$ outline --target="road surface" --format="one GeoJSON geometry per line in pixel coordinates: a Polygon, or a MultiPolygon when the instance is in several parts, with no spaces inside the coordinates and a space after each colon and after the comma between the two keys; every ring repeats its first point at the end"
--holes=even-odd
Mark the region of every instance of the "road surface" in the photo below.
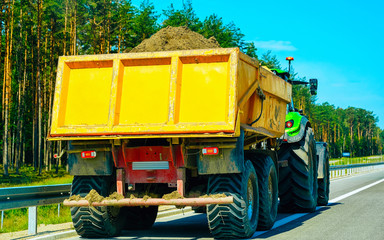
{"type": "MultiPolygon", "coordinates": [[[[384,171],[380,171],[371,173],[344,178],[331,181],[330,194],[331,203],[328,206],[320,208],[315,212],[310,214],[279,214],[273,230],[255,233],[252,239],[272,239],[276,240],[285,239],[299,239],[308,240],[316,239],[351,240],[356,239],[384,240],[384,171]]],[[[138,239],[142,240],[149,239],[167,239],[171,240],[182,239],[213,239],[209,232],[205,214],[187,213],[186,214],[163,218],[157,221],[150,230],[140,231],[123,231],[121,236],[116,239],[138,239]]],[[[83,240],[86,238],[74,237],[69,240],[83,240]]]]}

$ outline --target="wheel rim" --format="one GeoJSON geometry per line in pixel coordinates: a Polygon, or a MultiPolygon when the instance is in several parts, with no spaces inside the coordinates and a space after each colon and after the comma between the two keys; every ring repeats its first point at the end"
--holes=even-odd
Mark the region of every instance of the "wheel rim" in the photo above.
{"type": "Polygon", "coordinates": [[[248,219],[250,220],[252,219],[254,208],[253,210],[254,196],[254,192],[253,185],[251,179],[248,179],[247,188],[247,201],[248,205],[247,209],[248,219]]]}

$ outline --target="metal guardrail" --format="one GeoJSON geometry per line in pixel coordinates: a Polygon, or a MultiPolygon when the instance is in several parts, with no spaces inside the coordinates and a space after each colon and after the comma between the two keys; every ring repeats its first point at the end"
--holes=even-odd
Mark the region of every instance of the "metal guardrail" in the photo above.
{"type": "Polygon", "coordinates": [[[33,186],[25,187],[20,187],[0,188],[0,211],[5,210],[44,205],[62,203],[65,199],[69,197],[71,188],[71,184],[61,184],[59,185],[33,186]]]}
{"type": "MultiPolygon", "coordinates": [[[[0,200],[1,222],[1,227],[3,226],[4,210],[7,210],[28,207],[28,234],[37,234],[37,206],[62,203],[64,200],[70,196],[71,184],[60,184],[58,185],[33,186],[25,187],[20,187],[0,188],[0,200]]],[[[58,207],[58,211],[60,211],[60,204],[58,207]]]]}
{"type": "Polygon", "coordinates": [[[384,162],[378,162],[376,163],[355,164],[330,166],[330,178],[333,179],[335,178],[347,176],[359,173],[375,171],[376,170],[383,169],[384,167],[384,162]]]}
{"type": "Polygon", "coordinates": [[[378,163],[373,163],[357,164],[341,165],[330,166],[330,171],[337,170],[349,169],[354,168],[366,167],[379,165],[383,165],[384,163],[384,162],[376,162],[378,163]]]}

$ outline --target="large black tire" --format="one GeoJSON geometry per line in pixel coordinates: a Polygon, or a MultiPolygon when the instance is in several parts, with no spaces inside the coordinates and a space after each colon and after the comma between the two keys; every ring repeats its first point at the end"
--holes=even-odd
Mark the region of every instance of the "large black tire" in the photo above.
{"type": "Polygon", "coordinates": [[[259,196],[259,220],[257,230],[268,230],[272,228],[276,219],[277,215],[278,205],[278,178],[275,164],[270,156],[255,155],[257,156],[257,159],[252,159],[255,165],[258,178],[259,196]]]}
{"type": "Polygon", "coordinates": [[[256,230],[257,226],[259,209],[258,205],[259,199],[258,191],[257,176],[254,167],[250,161],[246,161],[244,172],[240,174],[230,174],[212,175],[209,177],[208,190],[209,194],[223,193],[234,198],[234,203],[230,204],[216,205],[215,204],[207,205],[207,217],[210,230],[214,237],[215,238],[235,239],[242,238],[250,238],[256,230]]]}
{"type": "MultiPolygon", "coordinates": [[[[80,236],[90,238],[112,237],[119,235],[121,230],[124,225],[124,220],[119,207],[95,207],[91,206],[89,207],[71,207],[71,215],[75,230],[80,236]]],[[[110,176],[75,176],[72,185],[71,195],[79,195],[84,196],[88,194],[93,188],[102,196],[107,197],[113,190],[114,182],[114,178],[110,176]]]]}
{"type": "Polygon", "coordinates": [[[312,212],[316,210],[317,200],[317,166],[316,147],[312,128],[307,127],[305,137],[296,143],[283,143],[278,153],[279,157],[279,161],[283,161],[288,160],[288,166],[281,166],[279,169],[279,196],[280,200],[279,207],[279,212],[312,212]]]}
{"type": "Polygon", "coordinates": [[[328,204],[329,198],[329,187],[330,183],[329,168],[329,156],[327,150],[325,150],[324,157],[325,158],[322,164],[323,164],[323,174],[324,178],[318,179],[318,193],[317,204],[320,206],[325,206],[328,204]]]}
{"type": "Polygon", "coordinates": [[[125,229],[132,230],[141,230],[150,229],[154,223],[156,219],[158,211],[158,206],[150,206],[148,207],[124,207],[124,210],[123,210],[126,221],[125,229]]]}

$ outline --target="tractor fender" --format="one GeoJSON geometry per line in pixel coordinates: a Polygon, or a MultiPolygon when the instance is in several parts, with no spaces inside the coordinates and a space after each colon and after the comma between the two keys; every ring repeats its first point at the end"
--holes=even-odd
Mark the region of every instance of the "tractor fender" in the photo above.
{"type": "Polygon", "coordinates": [[[286,128],[283,137],[283,141],[288,143],[292,143],[299,142],[305,135],[305,133],[307,126],[310,126],[310,122],[309,122],[308,118],[296,112],[290,112],[286,117],[286,122],[292,120],[295,122],[295,123],[291,129],[286,128]]]}

